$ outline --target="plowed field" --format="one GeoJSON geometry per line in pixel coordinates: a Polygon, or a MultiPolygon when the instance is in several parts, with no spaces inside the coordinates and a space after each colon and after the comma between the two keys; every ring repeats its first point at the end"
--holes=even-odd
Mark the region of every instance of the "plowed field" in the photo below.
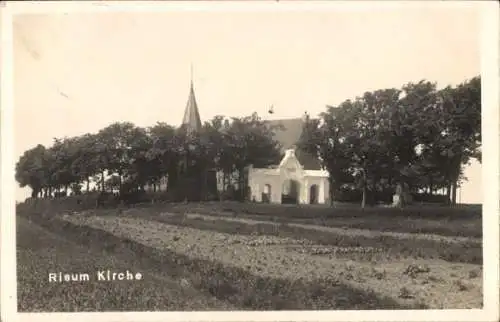
{"type": "Polygon", "coordinates": [[[227,215],[197,211],[176,213],[159,208],[136,208],[122,211],[106,210],[38,216],[28,216],[34,222],[18,217],[18,267],[19,311],[198,310],[363,309],[406,309],[410,308],[457,309],[482,307],[482,257],[481,240],[477,234],[462,233],[455,236],[430,229],[422,234],[409,229],[399,230],[353,228],[314,224],[313,220],[277,221],[265,216],[227,215]],[[118,271],[129,270],[141,272],[144,277],[141,281],[129,281],[65,283],[48,283],[48,272],[92,272],[106,268],[118,271]]]}

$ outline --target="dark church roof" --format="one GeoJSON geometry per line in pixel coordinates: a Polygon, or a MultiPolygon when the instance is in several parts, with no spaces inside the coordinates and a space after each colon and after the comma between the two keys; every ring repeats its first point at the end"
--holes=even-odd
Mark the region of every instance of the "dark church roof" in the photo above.
{"type": "MultiPolygon", "coordinates": [[[[295,147],[300,138],[302,132],[303,120],[302,118],[292,118],[294,119],[269,120],[270,126],[277,125],[279,126],[274,130],[275,138],[281,145],[283,157],[286,150],[295,147]]],[[[200,115],[196,100],[192,80],[191,82],[190,91],[182,123],[188,132],[196,132],[200,130],[202,126],[200,115]]],[[[307,170],[317,170],[322,169],[318,158],[299,149],[295,149],[295,153],[299,161],[304,167],[307,170]]]]}
{"type": "MultiPolygon", "coordinates": [[[[284,156],[285,150],[296,147],[295,146],[299,140],[302,133],[303,122],[303,118],[294,118],[292,119],[270,120],[269,123],[272,126],[278,126],[274,130],[275,135],[275,139],[279,142],[282,148],[282,152],[284,156]]],[[[295,153],[300,163],[303,165],[305,170],[320,170],[321,166],[320,162],[318,158],[306,152],[296,148],[295,153]]]]}
{"type": "Polygon", "coordinates": [[[183,119],[182,124],[188,131],[199,131],[202,126],[201,120],[196,100],[192,80],[191,83],[189,95],[185,110],[183,119]]]}

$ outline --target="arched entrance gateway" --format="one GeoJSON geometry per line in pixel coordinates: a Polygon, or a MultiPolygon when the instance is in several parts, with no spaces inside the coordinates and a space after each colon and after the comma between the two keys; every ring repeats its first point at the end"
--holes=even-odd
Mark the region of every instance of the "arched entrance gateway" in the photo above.
{"type": "Polygon", "coordinates": [[[314,184],[312,185],[311,185],[309,193],[309,204],[317,204],[318,202],[318,185],[314,184]]]}
{"type": "Polygon", "coordinates": [[[266,168],[257,168],[249,167],[248,185],[252,188],[252,200],[258,202],[292,204],[324,204],[326,200],[325,196],[329,194],[328,172],[324,170],[310,170],[304,168],[297,158],[293,149],[288,149],[279,165],[266,168]]]}
{"type": "Polygon", "coordinates": [[[271,199],[271,185],[267,184],[264,185],[264,190],[262,194],[262,202],[266,203],[270,203],[271,199]]]}
{"type": "Polygon", "coordinates": [[[281,203],[284,204],[298,204],[299,202],[300,190],[300,183],[296,180],[292,179],[288,179],[283,182],[282,189],[282,198],[281,203]]]}

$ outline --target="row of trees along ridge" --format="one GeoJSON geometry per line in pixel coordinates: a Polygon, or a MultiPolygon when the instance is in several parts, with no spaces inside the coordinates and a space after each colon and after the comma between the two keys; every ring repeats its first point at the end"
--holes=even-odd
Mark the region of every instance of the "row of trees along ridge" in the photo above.
{"type": "MultiPolygon", "coordinates": [[[[457,186],[464,179],[462,170],[472,157],[481,161],[481,77],[475,77],[459,85],[438,90],[435,83],[424,81],[406,84],[400,89],[392,88],[367,92],[353,100],[347,100],[337,106],[329,106],[319,118],[307,119],[297,146],[304,151],[320,156],[323,167],[329,171],[332,197],[339,191],[348,187],[362,194],[363,206],[368,192],[393,190],[396,184],[405,183],[414,191],[425,190],[430,195],[443,188],[450,203],[455,203],[457,186]]],[[[225,174],[226,184],[231,182],[232,174],[236,174],[236,180],[243,187],[245,179],[244,170],[250,164],[261,167],[279,163],[281,157],[280,146],[273,135],[275,129],[255,113],[247,117],[229,118],[218,116],[207,122],[199,133],[188,133],[183,129],[160,123],[148,128],[139,127],[129,122],[115,123],[95,133],[55,139],[52,146],[46,147],[40,144],[24,153],[17,162],[15,176],[21,187],[31,187],[33,198],[67,195],[69,190],[76,194],[95,189],[102,191],[114,190],[125,191],[144,189],[146,185],[156,186],[162,178],[168,177],[168,190],[178,188],[177,179],[186,160],[202,169],[213,169],[225,174]]]]}
{"type": "Polygon", "coordinates": [[[435,83],[424,81],[406,84],[400,89],[392,88],[367,92],[353,100],[347,100],[336,106],[329,106],[319,119],[311,119],[306,124],[299,144],[301,148],[320,156],[323,161],[323,166],[330,172],[331,191],[337,191],[343,187],[350,186],[362,191],[364,204],[366,197],[366,191],[382,191],[389,188],[393,193],[395,184],[407,184],[412,191],[425,191],[430,195],[443,188],[446,192],[446,200],[452,204],[456,204],[458,184],[466,179],[463,175],[464,166],[473,158],[481,162],[481,78],[477,76],[455,87],[449,86],[438,91],[435,83]]]}

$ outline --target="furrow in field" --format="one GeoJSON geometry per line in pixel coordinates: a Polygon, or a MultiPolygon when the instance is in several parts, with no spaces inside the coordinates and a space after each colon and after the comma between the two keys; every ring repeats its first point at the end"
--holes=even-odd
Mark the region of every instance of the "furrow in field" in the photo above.
{"type": "MultiPolygon", "coordinates": [[[[385,236],[406,239],[431,240],[439,242],[456,243],[472,242],[475,243],[483,243],[481,238],[455,236],[453,237],[432,234],[411,233],[391,232],[387,232],[364,229],[350,228],[346,229],[334,227],[328,227],[316,225],[292,223],[286,223],[288,226],[320,231],[333,233],[341,235],[357,235],[367,237],[376,237],[385,236]]],[[[254,225],[261,224],[272,224],[278,226],[281,224],[270,221],[250,219],[248,218],[239,218],[232,215],[231,216],[222,214],[216,215],[210,215],[195,213],[184,213],[189,218],[201,218],[209,220],[215,218],[233,222],[237,222],[254,225]]],[[[174,213],[162,212],[160,215],[167,216],[177,215],[174,213]]]]}
{"type": "Polygon", "coordinates": [[[217,202],[218,203],[188,204],[164,204],[160,206],[165,211],[180,213],[190,212],[211,215],[226,215],[258,220],[316,225],[341,228],[347,227],[357,229],[363,229],[377,231],[425,234],[429,234],[453,237],[458,236],[482,238],[482,229],[480,209],[436,207],[410,207],[402,209],[384,208],[368,208],[363,210],[358,208],[301,206],[293,205],[281,205],[217,202]]]}
{"type": "Polygon", "coordinates": [[[482,263],[482,244],[471,242],[449,242],[427,239],[412,239],[383,235],[366,236],[355,234],[351,234],[349,229],[343,230],[340,234],[335,232],[318,230],[270,222],[252,222],[248,223],[237,218],[226,218],[230,220],[213,216],[202,216],[185,214],[157,213],[128,209],[119,215],[135,218],[145,218],[177,226],[194,228],[207,231],[241,235],[249,235],[274,236],[306,240],[325,246],[321,249],[311,250],[310,253],[333,253],[337,257],[347,257],[351,259],[370,260],[396,259],[401,258],[442,259],[450,262],[480,264],[482,263]]]}
{"type": "Polygon", "coordinates": [[[455,265],[441,260],[402,260],[378,263],[337,258],[333,256],[314,256],[307,252],[300,252],[304,247],[317,246],[310,241],[272,236],[253,236],[214,232],[167,224],[155,221],[125,216],[120,217],[114,216],[64,216],[66,221],[108,231],[119,237],[130,239],[159,250],[163,249],[187,255],[191,258],[215,260],[225,265],[244,269],[255,275],[293,280],[336,279],[355,288],[378,292],[379,294],[396,299],[402,303],[424,303],[434,308],[455,308],[480,307],[482,295],[480,278],[469,279],[469,272],[480,270],[480,266],[468,264],[455,265]],[[403,273],[412,265],[430,268],[428,272],[416,274],[412,277],[403,273]],[[467,279],[466,291],[460,284],[463,279],[467,279]],[[409,290],[411,299],[405,299],[404,290],[409,290]],[[449,294],[457,292],[461,294],[449,300],[449,294]]]}

